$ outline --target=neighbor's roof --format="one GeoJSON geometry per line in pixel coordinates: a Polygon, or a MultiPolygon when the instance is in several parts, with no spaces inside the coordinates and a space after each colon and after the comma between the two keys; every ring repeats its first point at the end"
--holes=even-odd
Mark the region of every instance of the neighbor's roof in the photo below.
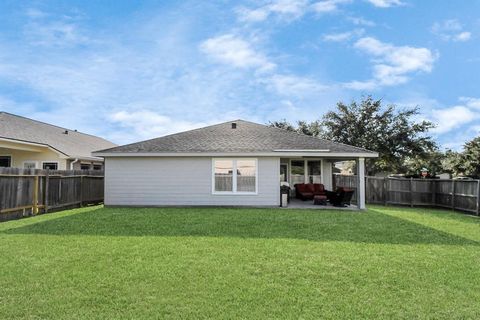
{"type": "Polygon", "coordinates": [[[4,112],[0,112],[0,138],[44,145],[52,148],[72,158],[87,158],[92,157],[92,151],[101,149],[110,148],[116,146],[115,144],[102,138],[53,125],[4,112]],[[68,130],[68,134],[64,133],[68,130]]]}
{"type": "Polygon", "coordinates": [[[290,152],[297,151],[301,152],[316,151],[325,153],[350,154],[366,154],[375,157],[377,153],[364,149],[313,137],[281,129],[242,120],[235,120],[219,124],[170,135],[154,139],[121,146],[95,152],[99,155],[132,154],[140,154],[189,153],[257,153],[290,152]],[[232,123],[236,123],[236,128],[232,129],[232,123]]]}

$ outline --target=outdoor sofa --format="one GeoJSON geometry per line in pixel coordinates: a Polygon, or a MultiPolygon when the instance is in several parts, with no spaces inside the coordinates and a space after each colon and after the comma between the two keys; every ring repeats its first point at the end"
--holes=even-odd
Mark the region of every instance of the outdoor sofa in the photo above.
{"type": "Polygon", "coordinates": [[[323,184],[313,183],[307,183],[309,184],[302,183],[298,183],[300,184],[295,184],[295,190],[296,198],[300,199],[304,201],[308,200],[312,200],[315,196],[319,195],[326,196],[327,194],[323,184]]]}

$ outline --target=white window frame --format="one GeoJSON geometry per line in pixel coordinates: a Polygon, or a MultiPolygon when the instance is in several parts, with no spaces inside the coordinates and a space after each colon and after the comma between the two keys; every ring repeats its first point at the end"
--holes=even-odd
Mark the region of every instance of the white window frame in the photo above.
{"type": "MultiPolygon", "coordinates": [[[[26,169],[25,168],[25,164],[28,163],[33,163],[35,165],[34,169],[38,169],[38,161],[32,160],[26,160],[22,162],[22,168],[26,169]]],[[[43,165],[42,166],[43,168],[43,165]]]]}
{"type": "Polygon", "coordinates": [[[59,170],[59,162],[57,161],[42,161],[41,164],[41,169],[45,170],[47,169],[43,169],[44,162],[45,163],[56,163],[57,165],[57,169],[55,170],[59,170]]]}
{"type": "Polygon", "coordinates": [[[258,158],[212,158],[212,165],[211,184],[212,186],[211,191],[213,195],[258,195],[258,158]],[[255,192],[247,192],[243,191],[241,192],[237,191],[237,161],[241,160],[249,160],[255,162],[255,192]],[[232,191],[215,191],[215,161],[232,161],[232,174],[232,191]]]}

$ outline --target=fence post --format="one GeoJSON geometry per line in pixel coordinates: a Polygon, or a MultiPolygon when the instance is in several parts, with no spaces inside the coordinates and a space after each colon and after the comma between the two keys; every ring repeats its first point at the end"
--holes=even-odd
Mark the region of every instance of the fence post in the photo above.
{"type": "Polygon", "coordinates": [[[44,196],[44,212],[47,213],[48,213],[48,209],[49,189],[49,170],[47,169],[45,173],[45,179],[44,196]]]}
{"type": "Polygon", "coordinates": [[[476,211],[477,216],[480,216],[480,180],[478,180],[477,188],[476,211]]]}
{"type": "Polygon", "coordinates": [[[368,192],[369,188],[369,177],[365,175],[365,203],[369,203],[368,196],[369,196],[368,192]]]}
{"type": "Polygon", "coordinates": [[[455,182],[457,181],[453,180],[452,181],[452,202],[451,207],[452,205],[452,210],[455,210],[455,197],[456,189],[455,191],[456,187],[455,189],[456,185],[455,182]]]}
{"type": "Polygon", "coordinates": [[[413,178],[410,178],[410,206],[413,207],[414,207],[414,203],[413,190],[413,178]]]}
{"type": "Polygon", "coordinates": [[[436,180],[433,179],[431,180],[432,184],[432,205],[435,206],[436,206],[436,180]]]}
{"type": "Polygon", "coordinates": [[[386,206],[388,203],[388,195],[389,193],[387,189],[388,187],[388,177],[384,177],[383,186],[384,205],[386,206]]]}
{"type": "Polygon", "coordinates": [[[36,175],[34,176],[34,180],[33,199],[33,206],[32,210],[33,215],[39,214],[38,213],[38,200],[39,182],[39,177],[40,176],[36,175]]]}
{"type": "Polygon", "coordinates": [[[81,175],[80,178],[80,207],[83,207],[83,184],[84,178],[83,180],[83,175],[81,175]]]}

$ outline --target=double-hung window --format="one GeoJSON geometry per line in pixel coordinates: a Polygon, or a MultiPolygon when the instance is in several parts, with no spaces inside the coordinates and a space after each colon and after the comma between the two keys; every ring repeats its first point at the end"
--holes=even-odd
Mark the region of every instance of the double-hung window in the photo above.
{"type": "Polygon", "coordinates": [[[213,159],[213,172],[212,191],[216,194],[257,194],[257,159],[213,159]]]}
{"type": "Polygon", "coordinates": [[[42,163],[42,167],[45,171],[45,169],[52,170],[58,170],[58,162],[44,162],[42,163]]]}

